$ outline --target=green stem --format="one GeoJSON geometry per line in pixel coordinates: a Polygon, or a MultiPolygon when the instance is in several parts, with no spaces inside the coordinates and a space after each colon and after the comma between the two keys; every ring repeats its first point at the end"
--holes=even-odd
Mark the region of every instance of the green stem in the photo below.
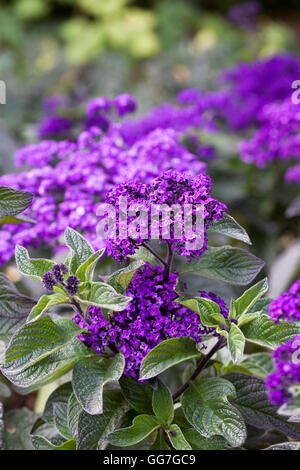
{"type": "Polygon", "coordinates": [[[203,357],[198,366],[195,370],[194,372],[189,378],[173,395],[173,400],[175,400],[187,389],[191,382],[193,382],[204,368],[213,355],[219,350],[224,347],[226,343],[226,339],[222,336],[223,337],[220,337],[218,341],[208,354],[203,357]]]}

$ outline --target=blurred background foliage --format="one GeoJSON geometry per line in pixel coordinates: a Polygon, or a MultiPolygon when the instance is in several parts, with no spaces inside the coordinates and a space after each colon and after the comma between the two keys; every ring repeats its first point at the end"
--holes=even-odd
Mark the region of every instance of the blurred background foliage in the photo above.
{"type": "Polygon", "coordinates": [[[262,11],[257,29],[251,31],[233,24],[227,18],[230,7],[237,2],[227,1],[150,0],[146,1],[114,0],[0,0],[0,77],[7,83],[8,105],[2,110],[5,121],[1,125],[1,133],[6,128],[19,144],[33,140],[32,125],[41,117],[41,98],[54,93],[71,94],[81,97],[116,94],[125,90],[136,95],[142,111],[155,104],[167,100],[172,101],[179,90],[185,87],[199,87],[213,90],[217,73],[241,60],[248,61],[280,51],[297,51],[297,24],[295,18],[293,2],[285,2],[285,11],[279,15],[282,8],[279,1],[274,11],[274,2],[262,2],[262,11]],[[280,18],[290,19],[283,22],[280,18]]]}

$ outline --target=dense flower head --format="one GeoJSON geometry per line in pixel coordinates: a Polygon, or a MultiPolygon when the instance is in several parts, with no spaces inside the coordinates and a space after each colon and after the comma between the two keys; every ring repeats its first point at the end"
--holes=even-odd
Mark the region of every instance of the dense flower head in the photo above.
{"type": "Polygon", "coordinates": [[[300,279],[299,279],[291,285],[288,291],[283,293],[276,299],[270,303],[269,310],[269,314],[272,320],[278,322],[282,321],[295,322],[300,322],[300,279]]]}
{"type": "MultiPolygon", "coordinates": [[[[177,296],[175,289],[177,278],[176,274],[170,272],[169,277],[165,275],[163,268],[146,264],[136,272],[126,291],[126,295],[133,298],[124,311],[115,313],[106,318],[98,307],[91,306],[88,310],[88,315],[85,322],[77,313],[72,319],[82,328],[88,328],[88,333],[81,334],[79,338],[86,344],[94,349],[96,353],[103,354],[108,346],[112,346],[125,355],[125,367],[124,374],[138,379],[140,365],[145,356],[156,346],[161,342],[169,338],[187,336],[193,338],[196,343],[201,343],[204,335],[216,334],[214,329],[204,327],[199,320],[200,315],[173,301],[177,296]]],[[[201,294],[218,302],[221,308],[221,312],[224,316],[228,316],[228,311],[223,301],[210,292],[201,294]]]]}
{"type": "MultiPolygon", "coordinates": [[[[300,162],[300,136],[299,132],[300,118],[300,111],[298,106],[293,103],[290,98],[280,103],[275,103],[265,106],[259,116],[260,122],[260,126],[250,139],[239,144],[239,148],[242,160],[248,163],[254,163],[260,168],[265,167],[267,163],[278,160],[290,162],[293,159],[300,162]]],[[[299,182],[299,164],[287,170],[285,178],[288,182],[299,182]]]]}
{"type": "MultiPolygon", "coordinates": [[[[118,185],[109,192],[105,202],[117,209],[117,231],[114,237],[107,237],[106,241],[108,254],[123,262],[129,254],[133,254],[137,246],[152,238],[152,230],[157,229],[156,238],[169,244],[172,250],[183,256],[194,257],[198,258],[206,250],[207,242],[205,231],[216,220],[222,218],[227,210],[226,206],[211,196],[212,183],[210,177],[203,173],[195,176],[173,170],[169,170],[146,184],[134,181],[118,185]],[[192,207],[191,211],[202,206],[203,212],[199,215],[203,220],[204,227],[202,245],[193,248],[192,244],[186,244],[188,240],[192,241],[193,232],[186,234],[184,217],[187,217],[187,207],[192,207]],[[143,211],[144,218],[140,222],[137,236],[130,235],[129,229],[136,216],[132,216],[130,210],[134,204],[140,215],[143,211]],[[179,208],[178,212],[174,211],[170,218],[154,219],[154,211],[163,206],[179,208]],[[121,212],[126,215],[128,232],[126,237],[122,236],[119,221],[121,212]],[[121,197],[126,198],[126,206],[124,209],[121,197]]],[[[196,224],[196,213],[191,213],[191,220],[194,229],[200,231],[196,224]]]]}
{"type": "Polygon", "coordinates": [[[288,401],[292,398],[291,387],[294,386],[300,385],[300,335],[297,335],[295,338],[280,346],[273,352],[273,360],[275,371],[268,375],[265,382],[269,399],[273,405],[278,406],[288,401]]]}
{"type": "MultiPolygon", "coordinates": [[[[104,130],[97,125],[90,125],[92,121],[96,123],[99,116],[107,116],[111,109],[123,116],[125,109],[132,111],[135,106],[133,98],[128,95],[121,95],[113,100],[101,97],[91,101],[88,106],[88,117],[90,122],[75,140],[46,140],[26,146],[18,151],[16,157],[16,166],[32,167],[27,171],[0,176],[0,184],[33,193],[34,197],[33,202],[24,214],[35,220],[36,224],[3,225],[0,247],[0,263],[5,263],[12,257],[16,243],[26,246],[36,247],[45,244],[54,248],[58,245],[60,236],[68,226],[78,230],[88,237],[96,250],[101,246],[95,230],[98,222],[96,214],[98,205],[103,201],[107,192],[117,184],[134,179],[146,184],[161,173],[170,169],[181,171],[189,171],[196,175],[205,172],[206,164],[199,160],[199,156],[187,149],[181,140],[184,130],[196,122],[196,111],[184,106],[171,107],[167,113],[155,109],[147,116],[116,123],[109,114],[110,123],[109,128],[104,130]],[[192,112],[194,121],[188,119],[192,112]]],[[[48,113],[54,113],[58,108],[57,103],[50,100],[47,106],[48,113]]]]}
{"type": "Polygon", "coordinates": [[[295,57],[291,55],[282,53],[269,58],[259,59],[251,63],[245,63],[239,64],[233,68],[222,73],[219,79],[221,84],[228,88],[215,93],[224,95],[222,105],[219,109],[220,114],[231,128],[235,130],[243,129],[260,122],[260,115],[266,105],[279,103],[291,97],[291,83],[300,76],[300,61],[295,57]]]}

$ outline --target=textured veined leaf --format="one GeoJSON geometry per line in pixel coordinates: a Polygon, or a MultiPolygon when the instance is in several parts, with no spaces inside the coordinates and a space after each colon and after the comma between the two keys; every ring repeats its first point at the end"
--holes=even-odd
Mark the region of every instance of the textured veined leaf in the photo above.
{"type": "Polygon", "coordinates": [[[222,378],[208,378],[201,381],[195,386],[190,386],[183,394],[181,400],[184,413],[187,419],[194,428],[203,436],[209,438],[216,435],[223,436],[232,446],[237,447],[242,445],[246,438],[246,427],[240,412],[227,399],[235,396],[235,388],[231,383],[222,378]]]}
{"type": "Polygon", "coordinates": [[[102,415],[91,415],[83,411],[81,413],[79,417],[78,427],[77,450],[102,450],[106,448],[108,444],[107,436],[114,431],[117,426],[119,426],[121,420],[128,408],[123,397],[119,391],[115,390],[104,391],[103,399],[104,407],[102,415]]]}
{"type": "Polygon", "coordinates": [[[168,436],[171,442],[173,447],[177,450],[190,450],[192,449],[190,445],[186,439],[182,431],[178,425],[176,424],[172,424],[174,425],[171,425],[168,431],[168,436]]]}
{"type": "Polygon", "coordinates": [[[189,359],[200,357],[201,353],[197,350],[195,342],[192,338],[184,337],[173,338],[163,341],[149,352],[142,362],[140,372],[140,380],[145,380],[154,377],[169,368],[179,363],[189,359]]]}
{"type": "Polygon", "coordinates": [[[244,292],[242,296],[235,300],[234,305],[235,303],[235,308],[237,319],[241,315],[247,313],[255,304],[268,290],[268,286],[267,277],[244,292]]]}
{"type": "Polygon", "coordinates": [[[240,361],[243,357],[244,350],[245,344],[245,338],[242,332],[238,326],[233,323],[232,322],[228,335],[228,342],[229,352],[230,352],[233,363],[235,364],[240,361]]]}
{"type": "Polygon", "coordinates": [[[267,315],[263,314],[250,322],[240,327],[247,341],[263,346],[274,349],[293,338],[297,335],[299,331],[299,327],[294,324],[283,322],[279,324],[274,323],[267,315]]]}
{"type": "Polygon", "coordinates": [[[65,230],[65,238],[67,246],[71,248],[73,253],[70,264],[71,273],[75,274],[78,268],[85,262],[93,255],[94,255],[94,251],[92,247],[88,241],[80,234],[75,230],[69,227],[65,230]]]}
{"type": "Polygon", "coordinates": [[[238,285],[247,285],[256,277],[264,265],[264,262],[249,252],[245,250],[228,246],[224,246],[220,247],[210,247],[202,254],[200,259],[185,263],[181,268],[180,274],[193,274],[198,275],[212,279],[238,285]]]}
{"type": "Polygon", "coordinates": [[[4,186],[0,186],[0,220],[5,216],[14,216],[22,212],[29,207],[32,201],[33,197],[31,193],[14,189],[9,187],[4,186]]]}
{"type": "Polygon", "coordinates": [[[86,360],[78,362],[73,371],[73,377],[72,381],[73,385],[73,389],[77,399],[86,412],[92,415],[101,414],[103,410],[103,388],[106,383],[118,380],[121,376],[123,372],[125,364],[124,354],[120,353],[112,358],[103,358],[86,360]]]}
{"type": "Polygon", "coordinates": [[[107,439],[112,445],[117,446],[124,447],[134,445],[138,443],[144,439],[157,429],[160,425],[157,419],[152,416],[148,415],[138,415],[133,421],[132,425],[130,427],[119,429],[108,435],[107,439]]]}
{"type": "Polygon", "coordinates": [[[233,217],[228,214],[225,214],[224,217],[214,222],[213,226],[208,230],[215,232],[225,235],[232,238],[242,241],[250,246],[252,244],[248,234],[244,228],[239,224],[236,221],[233,217]]]}
{"type": "Polygon", "coordinates": [[[8,340],[12,334],[24,324],[28,315],[35,303],[33,300],[19,293],[14,285],[4,274],[0,273],[0,339],[8,340]]]}
{"type": "Polygon", "coordinates": [[[51,271],[56,262],[46,259],[30,258],[27,250],[22,246],[16,244],[15,253],[15,257],[17,266],[20,272],[25,275],[29,276],[40,281],[41,281],[45,273],[51,271]]]}
{"type": "Polygon", "coordinates": [[[231,373],[226,376],[226,379],[233,383],[235,387],[237,396],[230,400],[239,410],[248,424],[260,429],[270,430],[274,429],[294,439],[300,438],[300,431],[295,424],[288,422],[287,418],[278,414],[277,409],[269,401],[266,392],[264,381],[258,378],[239,373],[231,373]]]}

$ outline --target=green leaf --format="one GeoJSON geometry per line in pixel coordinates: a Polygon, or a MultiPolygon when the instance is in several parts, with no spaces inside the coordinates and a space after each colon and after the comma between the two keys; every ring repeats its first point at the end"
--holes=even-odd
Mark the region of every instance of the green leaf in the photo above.
{"type": "Polygon", "coordinates": [[[69,398],[68,403],[67,419],[68,421],[68,428],[73,438],[76,438],[78,431],[78,427],[79,417],[82,411],[83,411],[81,406],[77,400],[77,399],[74,393],[72,393],[69,398]]]}
{"type": "Polygon", "coordinates": [[[5,354],[3,363],[1,369],[2,373],[13,383],[19,387],[33,387],[33,389],[50,382],[54,380],[59,376],[65,373],[77,362],[82,359],[94,354],[75,337],[82,331],[70,320],[64,318],[53,321],[48,317],[42,317],[35,322],[27,324],[20,330],[13,337],[5,354]]]}
{"type": "MultiPolygon", "coordinates": [[[[120,311],[124,310],[132,299],[129,297],[124,296],[116,292],[114,288],[107,284],[100,282],[93,282],[95,283],[90,283],[89,288],[82,297],[74,297],[79,301],[85,305],[92,305],[100,307],[106,309],[116,311],[120,311]]],[[[78,295],[81,295],[80,291],[78,295]]]]}
{"type": "Polygon", "coordinates": [[[103,401],[104,405],[103,413],[100,415],[91,415],[83,411],[79,416],[77,450],[104,450],[108,444],[106,436],[114,430],[119,425],[122,418],[127,409],[127,406],[123,397],[119,391],[115,390],[111,390],[107,391],[104,391],[103,401]]]}
{"type": "Polygon", "coordinates": [[[140,372],[140,380],[146,380],[156,376],[167,369],[179,363],[189,359],[200,357],[201,353],[197,350],[195,342],[192,338],[184,337],[173,338],[163,341],[148,353],[142,362],[140,372]]]}
{"type": "Polygon", "coordinates": [[[49,355],[57,351],[74,339],[82,330],[71,320],[63,318],[54,321],[49,317],[42,317],[34,322],[24,325],[13,337],[5,353],[4,362],[3,366],[5,371],[9,371],[11,374],[23,371],[49,355]]]}
{"type": "Polygon", "coordinates": [[[152,414],[152,400],[153,390],[151,386],[147,383],[139,383],[131,377],[127,377],[123,376],[119,381],[120,386],[122,391],[125,398],[135,411],[139,413],[146,414],[152,414]]]}
{"type": "Polygon", "coordinates": [[[0,375],[0,398],[7,398],[11,396],[11,392],[9,386],[5,384],[2,380],[2,378],[0,375]]]}
{"type": "Polygon", "coordinates": [[[86,281],[92,281],[96,265],[99,260],[103,255],[105,251],[105,248],[102,249],[94,253],[84,262],[80,265],[76,271],[75,275],[83,282],[86,281]]]}
{"type": "Polygon", "coordinates": [[[107,439],[112,445],[120,447],[134,445],[138,443],[144,439],[148,436],[160,426],[159,422],[153,417],[149,415],[143,414],[144,415],[139,415],[134,419],[132,424],[130,427],[119,429],[108,435],[107,439]]]}
{"type": "Polygon", "coordinates": [[[36,222],[36,221],[30,218],[23,215],[18,215],[20,216],[5,216],[1,219],[0,223],[1,225],[8,224],[17,224],[17,225],[26,223],[35,224],[36,222]]]}
{"type": "Polygon", "coordinates": [[[181,269],[180,274],[193,274],[202,276],[211,279],[226,282],[237,285],[247,285],[256,277],[264,265],[264,262],[249,252],[245,250],[228,246],[221,247],[209,247],[201,256],[199,260],[193,260],[184,264],[181,269]]]}
{"type": "Polygon", "coordinates": [[[56,262],[45,259],[30,259],[27,249],[22,246],[16,244],[15,253],[16,263],[19,271],[23,274],[31,277],[40,281],[41,281],[45,273],[51,271],[56,262]]]}
{"type": "Polygon", "coordinates": [[[300,430],[293,424],[288,422],[286,418],[278,414],[276,408],[269,401],[266,392],[264,381],[258,378],[238,373],[231,373],[226,376],[226,379],[233,383],[236,389],[237,396],[232,401],[233,403],[239,410],[248,424],[260,429],[270,430],[273,429],[278,431],[294,439],[299,438],[300,434],[300,430]]]}
{"type": "Polygon", "coordinates": [[[244,325],[241,329],[247,341],[272,349],[275,349],[282,344],[292,339],[297,335],[299,331],[299,327],[294,324],[283,322],[279,325],[275,323],[266,315],[262,314],[251,322],[244,325]]]}
{"type": "Polygon", "coordinates": [[[240,372],[258,377],[258,378],[265,379],[267,375],[273,371],[273,364],[271,356],[269,353],[256,353],[249,356],[243,360],[236,366],[232,365],[226,366],[226,372],[240,372]]]}
{"type": "Polygon", "coordinates": [[[193,298],[177,298],[175,301],[180,304],[183,305],[199,314],[201,321],[204,326],[210,327],[214,327],[221,326],[227,324],[224,318],[220,312],[220,308],[218,304],[211,300],[203,297],[197,297],[193,298]]]}
{"type": "Polygon", "coordinates": [[[135,251],[136,252],[132,255],[129,255],[129,258],[135,260],[140,260],[144,263],[148,262],[151,265],[155,265],[157,264],[157,260],[145,247],[141,246],[135,251]]]}
{"type": "Polygon", "coordinates": [[[14,285],[4,274],[0,273],[0,339],[8,340],[11,335],[24,324],[29,313],[34,305],[34,301],[31,299],[19,293],[14,285]]]}
{"type": "Polygon", "coordinates": [[[32,435],[31,437],[31,441],[36,451],[37,450],[76,450],[76,441],[74,440],[69,440],[59,445],[55,445],[49,441],[49,440],[42,436],[36,435],[32,435]]]}
{"type": "Polygon", "coordinates": [[[39,299],[38,303],[34,306],[29,315],[27,321],[30,322],[35,321],[39,318],[53,306],[60,304],[66,303],[70,303],[70,299],[66,296],[58,293],[56,294],[48,295],[44,295],[39,299]]]}
{"type": "Polygon", "coordinates": [[[246,314],[255,304],[268,290],[268,286],[267,277],[244,292],[242,296],[235,300],[234,305],[235,303],[236,317],[237,318],[243,314],[246,314]]]}
{"type": "Polygon", "coordinates": [[[186,439],[191,445],[193,450],[226,450],[230,449],[230,447],[224,438],[220,436],[213,436],[210,438],[202,437],[194,428],[188,429],[182,431],[186,439]]]}
{"type": "Polygon", "coordinates": [[[94,251],[92,247],[88,241],[81,235],[75,230],[69,227],[65,230],[65,238],[66,244],[72,251],[72,256],[70,264],[70,269],[73,274],[75,274],[78,268],[84,263],[93,255],[94,255],[94,251]]]}
{"type": "Polygon", "coordinates": [[[246,427],[241,415],[235,407],[228,402],[227,398],[235,395],[235,390],[233,384],[222,378],[208,378],[201,381],[195,386],[191,386],[183,393],[181,401],[184,413],[187,419],[194,428],[203,436],[209,438],[215,435],[223,436],[233,447],[241,446],[246,438],[246,427]]]}
{"type": "Polygon", "coordinates": [[[224,217],[214,222],[213,226],[208,230],[216,232],[241,241],[249,245],[252,244],[250,239],[245,229],[240,225],[236,221],[233,217],[225,213],[224,217]]]}
{"type": "Polygon", "coordinates": [[[250,322],[259,317],[262,313],[261,311],[259,312],[251,312],[243,314],[239,317],[238,322],[238,326],[240,327],[250,322]]]}
{"type": "Polygon", "coordinates": [[[290,442],[289,441],[282,443],[273,445],[269,447],[266,449],[264,450],[286,450],[293,451],[300,450],[300,442],[290,442]]]}
{"type": "Polygon", "coordinates": [[[92,353],[82,342],[75,338],[71,343],[66,345],[58,351],[48,356],[35,364],[20,372],[12,374],[2,371],[13,384],[18,387],[18,393],[27,394],[39,388],[56,380],[63,375],[65,375],[79,360],[90,357],[92,353]]]}
{"type": "Polygon", "coordinates": [[[0,220],[5,216],[14,216],[22,212],[29,207],[32,201],[33,197],[31,193],[23,191],[17,190],[4,186],[0,186],[0,220]]]}
{"type": "Polygon", "coordinates": [[[29,438],[29,435],[32,427],[37,418],[36,414],[27,408],[20,408],[22,409],[12,410],[7,412],[5,416],[6,428],[3,436],[4,442],[4,448],[7,450],[34,450],[34,449],[29,438]]]}
{"type": "Polygon", "coordinates": [[[125,360],[123,354],[121,352],[112,358],[108,358],[93,359],[81,361],[75,365],[73,372],[73,377],[72,381],[73,385],[73,389],[77,399],[86,412],[92,415],[101,414],[103,410],[103,388],[106,383],[118,380],[121,376],[124,370],[125,360]]]}
{"type": "Polygon", "coordinates": [[[231,325],[228,336],[228,345],[232,360],[234,364],[235,364],[240,361],[243,357],[244,350],[245,344],[245,338],[242,332],[239,328],[238,326],[233,323],[231,323],[231,325]]]}
{"type": "Polygon", "coordinates": [[[130,282],[139,268],[145,264],[143,260],[138,260],[131,263],[125,268],[123,268],[115,272],[108,278],[107,283],[111,285],[116,291],[125,294],[127,288],[130,282]]]}
{"type": "Polygon", "coordinates": [[[286,416],[296,416],[300,415],[300,393],[299,393],[286,403],[281,406],[278,411],[279,414],[286,416]]]}
{"type": "Polygon", "coordinates": [[[174,409],[172,396],[170,390],[159,380],[157,387],[157,389],[153,391],[152,406],[153,410],[156,416],[162,425],[166,425],[167,426],[171,424],[173,420],[174,416],[174,409]]]}
{"type": "Polygon", "coordinates": [[[42,419],[48,423],[54,423],[54,405],[58,403],[68,403],[69,399],[72,394],[72,386],[71,382],[67,382],[60,386],[52,392],[47,401],[45,407],[42,419]]]}
{"type": "Polygon", "coordinates": [[[168,431],[168,436],[173,446],[176,450],[190,450],[192,449],[190,445],[185,438],[181,430],[178,425],[174,424],[172,425],[171,425],[168,431]]]}
{"type": "Polygon", "coordinates": [[[68,404],[66,403],[55,403],[53,407],[54,417],[54,423],[57,429],[61,436],[68,440],[72,439],[72,436],[69,430],[68,423],[68,404]]]}

